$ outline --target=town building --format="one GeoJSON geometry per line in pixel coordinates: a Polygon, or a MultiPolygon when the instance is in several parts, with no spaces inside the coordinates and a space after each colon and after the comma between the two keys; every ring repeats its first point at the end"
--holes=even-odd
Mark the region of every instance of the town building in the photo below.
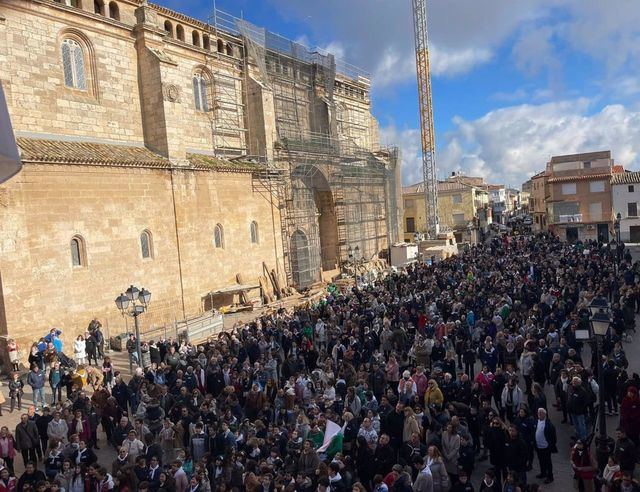
{"type": "Polygon", "coordinates": [[[531,178],[530,207],[530,213],[533,219],[532,228],[533,232],[539,232],[547,230],[547,222],[546,199],[547,188],[546,177],[546,170],[538,173],[531,178]]]}
{"type": "Polygon", "coordinates": [[[547,187],[545,199],[548,229],[564,240],[572,242],[594,239],[602,241],[609,241],[612,230],[612,213],[611,180],[614,164],[610,151],[595,152],[551,157],[546,168],[546,178],[547,187]]]}
{"type": "MultiPolygon", "coordinates": [[[[483,178],[465,176],[454,173],[445,180],[438,182],[438,214],[440,229],[444,231],[453,231],[457,243],[466,242],[477,242],[479,233],[486,232],[491,216],[488,210],[488,193],[483,178]]],[[[404,230],[404,241],[412,241],[414,233],[426,231],[424,199],[424,187],[422,182],[403,188],[404,230]]]]}
{"type": "Polygon", "coordinates": [[[389,245],[400,240],[400,167],[397,149],[379,147],[377,122],[371,113],[370,79],[367,73],[320,50],[312,50],[218,10],[211,25],[143,0],[4,0],[0,5],[0,74],[23,162],[22,172],[0,187],[0,338],[14,337],[23,348],[53,327],[61,328],[68,343],[96,316],[111,335],[130,329],[115,307],[113,299],[132,283],[152,291],[150,310],[140,318],[143,328],[174,322],[230,302],[240,279],[254,297],[266,272],[273,272],[274,284],[305,288],[349,262],[356,247],[362,261],[385,255],[389,245]]]}
{"type": "Polygon", "coordinates": [[[493,222],[499,224],[505,224],[506,222],[508,208],[507,191],[504,185],[489,184],[487,187],[489,195],[489,202],[492,212],[493,222]]]}
{"type": "Polygon", "coordinates": [[[613,210],[613,216],[616,217],[620,213],[620,239],[625,242],[636,243],[640,243],[640,216],[638,212],[640,205],[640,172],[628,172],[614,173],[611,179],[613,210]]]}

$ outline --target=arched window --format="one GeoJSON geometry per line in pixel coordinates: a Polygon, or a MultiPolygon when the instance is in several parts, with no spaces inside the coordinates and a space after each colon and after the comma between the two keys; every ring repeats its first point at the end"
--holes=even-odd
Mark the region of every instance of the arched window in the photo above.
{"type": "Polygon", "coordinates": [[[224,42],[222,39],[218,39],[217,42],[217,52],[222,53],[224,53],[224,42]]]}
{"type": "Polygon", "coordinates": [[[209,51],[211,50],[210,39],[209,35],[205,34],[203,34],[203,47],[204,49],[209,51]]]}
{"type": "Polygon", "coordinates": [[[164,23],[164,30],[167,32],[169,37],[173,38],[174,34],[173,30],[173,26],[171,22],[168,20],[167,19],[164,23]]]}
{"type": "Polygon", "coordinates": [[[176,33],[177,39],[184,42],[185,38],[184,30],[183,26],[178,24],[176,28],[176,33]]]}
{"type": "Polygon", "coordinates": [[[224,248],[224,232],[223,228],[221,224],[217,224],[215,227],[214,232],[214,244],[215,248],[224,248]]]}
{"type": "Polygon", "coordinates": [[[194,101],[196,110],[205,112],[208,111],[208,81],[206,76],[202,72],[198,72],[193,75],[193,85],[194,101]]]}
{"type": "Polygon", "coordinates": [[[113,1],[109,3],[109,17],[112,19],[116,20],[120,20],[119,9],[117,3],[113,1]]]}
{"type": "Polygon", "coordinates": [[[84,241],[81,236],[75,235],[77,236],[73,236],[70,242],[70,248],[72,263],[73,267],[86,267],[86,253],[84,241]]]}
{"type": "Polygon", "coordinates": [[[258,244],[259,240],[258,225],[256,221],[252,221],[250,225],[250,235],[251,243],[254,244],[258,244]]]}
{"type": "Polygon", "coordinates": [[[227,44],[226,49],[226,54],[229,56],[233,56],[233,48],[231,44],[227,44]]]}
{"type": "Polygon", "coordinates": [[[103,0],[94,0],[94,12],[95,14],[104,15],[104,4],[103,0]]]}
{"type": "Polygon", "coordinates": [[[62,41],[61,50],[65,85],[70,88],[82,90],[87,90],[87,84],[85,68],[85,62],[83,50],[80,44],[75,40],[67,38],[62,41]]]}
{"type": "Polygon", "coordinates": [[[145,230],[140,234],[141,253],[143,259],[149,259],[154,257],[152,237],[150,230],[145,230]]]}
{"type": "Polygon", "coordinates": [[[192,43],[195,47],[196,46],[200,47],[200,36],[198,32],[198,31],[193,30],[195,31],[192,31],[192,43]]]}

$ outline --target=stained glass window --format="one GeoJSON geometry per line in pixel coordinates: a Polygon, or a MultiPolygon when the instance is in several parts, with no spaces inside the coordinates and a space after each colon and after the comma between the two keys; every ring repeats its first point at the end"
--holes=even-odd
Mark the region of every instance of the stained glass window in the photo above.
{"type": "Polygon", "coordinates": [[[64,71],[65,85],[68,87],[83,90],[87,89],[85,69],[84,54],[82,48],[79,43],[71,39],[65,39],[62,43],[61,52],[62,50],[63,73],[64,71]]]}

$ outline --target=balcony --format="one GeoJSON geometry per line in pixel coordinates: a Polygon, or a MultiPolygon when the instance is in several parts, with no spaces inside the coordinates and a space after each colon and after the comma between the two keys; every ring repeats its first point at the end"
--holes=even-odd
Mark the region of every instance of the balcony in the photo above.
{"type": "Polygon", "coordinates": [[[559,223],[579,223],[583,222],[583,214],[576,214],[568,215],[564,214],[566,215],[560,215],[556,216],[557,220],[556,221],[554,216],[554,222],[559,223]]]}

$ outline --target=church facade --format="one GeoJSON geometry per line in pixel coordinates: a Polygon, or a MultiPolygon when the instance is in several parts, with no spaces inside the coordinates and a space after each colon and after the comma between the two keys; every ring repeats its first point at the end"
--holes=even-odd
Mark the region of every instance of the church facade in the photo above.
{"type": "Polygon", "coordinates": [[[256,27],[218,12],[216,24],[205,23],[142,0],[5,0],[0,6],[0,64],[8,69],[0,74],[23,163],[23,171],[0,187],[0,337],[16,339],[24,349],[52,327],[62,329],[67,346],[96,317],[112,336],[128,329],[113,300],[131,284],[151,290],[153,302],[141,321],[144,326],[159,326],[202,313],[212,292],[234,287],[240,273],[245,284],[257,285],[266,268],[274,271],[282,285],[306,286],[321,279],[322,272],[337,270],[358,251],[362,260],[378,257],[399,237],[399,159],[396,150],[379,147],[377,124],[371,114],[368,77],[339,65],[331,54],[300,50],[294,43],[280,48],[275,35],[255,36],[256,27]]]}

